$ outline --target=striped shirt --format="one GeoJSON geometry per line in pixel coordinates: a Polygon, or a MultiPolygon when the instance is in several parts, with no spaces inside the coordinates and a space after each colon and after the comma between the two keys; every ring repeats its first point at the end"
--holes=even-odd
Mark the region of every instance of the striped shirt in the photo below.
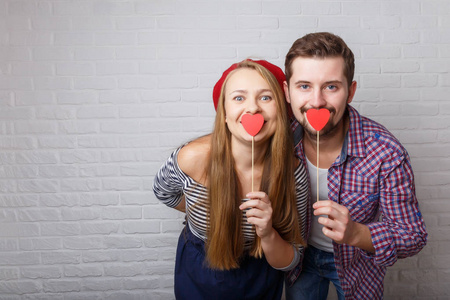
{"type": "MultiPolygon", "coordinates": [[[[204,241],[206,241],[207,233],[207,228],[208,192],[207,187],[195,181],[181,170],[178,164],[177,159],[178,153],[182,147],[180,147],[173,152],[165,163],[161,168],[155,178],[153,189],[154,193],[159,200],[166,205],[173,208],[177,206],[181,201],[183,194],[185,198],[187,216],[187,221],[191,230],[194,235],[204,241]]],[[[306,241],[306,226],[305,222],[308,208],[307,204],[308,194],[308,181],[305,169],[301,163],[295,170],[296,193],[297,209],[299,215],[299,219],[302,224],[302,236],[306,241]]],[[[249,249],[255,238],[255,232],[251,224],[247,222],[245,212],[243,212],[242,230],[244,237],[244,248],[249,249]]],[[[303,253],[303,249],[300,245],[300,253],[303,253]]],[[[295,264],[290,267],[295,267],[295,264]]]]}
{"type": "MultiPolygon", "coordinates": [[[[353,221],[366,224],[369,228],[376,253],[372,254],[359,248],[333,242],[335,265],[346,299],[383,299],[383,281],[387,267],[393,265],[398,259],[415,255],[426,245],[427,234],[415,192],[414,177],[408,153],[394,136],[381,125],[360,115],[354,108],[348,105],[350,124],[340,155],[328,170],[328,198],[348,208],[353,221]]],[[[291,127],[294,131],[296,150],[299,159],[306,165],[302,142],[302,128],[295,119],[291,127]]],[[[297,267],[289,273],[287,278],[292,285],[301,271],[301,262],[297,267]]],[[[311,216],[307,216],[307,228],[310,228],[311,216]]]]}

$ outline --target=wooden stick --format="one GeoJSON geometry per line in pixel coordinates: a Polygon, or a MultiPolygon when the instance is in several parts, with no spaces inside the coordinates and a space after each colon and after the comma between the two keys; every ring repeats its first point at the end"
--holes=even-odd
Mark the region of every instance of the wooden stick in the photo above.
{"type": "Polygon", "coordinates": [[[317,161],[316,159],[317,165],[317,203],[319,200],[319,131],[317,131],[317,161]]]}
{"type": "Polygon", "coordinates": [[[254,190],[253,191],[254,181],[254,136],[252,136],[252,175],[251,173],[252,177],[252,193],[254,190]]]}

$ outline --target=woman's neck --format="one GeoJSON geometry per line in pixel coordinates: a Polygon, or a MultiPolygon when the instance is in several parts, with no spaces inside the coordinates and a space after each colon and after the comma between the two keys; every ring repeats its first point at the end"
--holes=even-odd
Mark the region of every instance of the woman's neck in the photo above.
{"type": "Polygon", "coordinates": [[[231,149],[236,168],[240,170],[247,170],[252,168],[252,158],[253,156],[254,168],[258,167],[262,167],[264,164],[264,160],[268,146],[268,142],[263,145],[258,144],[254,146],[252,151],[252,143],[246,144],[235,142],[233,139],[231,142],[231,149]]]}
{"type": "Polygon", "coordinates": [[[234,143],[232,139],[232,152],[235,164],[236,171],[242,188],[242,198],[249,192],[259,190],[260,185],[263,171],[266,153],[269,144],[260,145],[253,147],[253,168],[252,165],[252,144],[244,144],[235,142],[234,143]],[[253,178],[253,187],[252,184],[252,176],[253,178]]]}

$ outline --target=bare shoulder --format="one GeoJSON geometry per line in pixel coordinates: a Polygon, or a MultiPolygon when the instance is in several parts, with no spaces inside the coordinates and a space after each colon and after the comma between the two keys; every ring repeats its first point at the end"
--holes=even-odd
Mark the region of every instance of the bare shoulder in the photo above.
{"type": "Polygon", "coordinates": [[[204,184],[206,171],[208,165],[209,159],[211,136],[207,135],[199,138],[191,142],[185,146],[179,151],[177,159],[180,169],[186,174],[196,181],[200,183],[204,184]]]}

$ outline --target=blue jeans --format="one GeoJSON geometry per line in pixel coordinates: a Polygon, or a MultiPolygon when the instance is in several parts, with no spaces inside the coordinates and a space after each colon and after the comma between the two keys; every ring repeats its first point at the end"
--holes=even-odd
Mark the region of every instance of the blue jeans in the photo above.
{"type": "Polygon", "coordinates": [[[330,280],[333,283],[337,292],[339,300],[343,300],[345,299],[343,291],[339,281],[334,261],[334,254],[320,250],[309,245],[308,246],[305,251],[305,256],[303,262],[303,268],[299,277],[291,287],[286,286],[286,300],[326,300],[328,293],[330,280]]]}

